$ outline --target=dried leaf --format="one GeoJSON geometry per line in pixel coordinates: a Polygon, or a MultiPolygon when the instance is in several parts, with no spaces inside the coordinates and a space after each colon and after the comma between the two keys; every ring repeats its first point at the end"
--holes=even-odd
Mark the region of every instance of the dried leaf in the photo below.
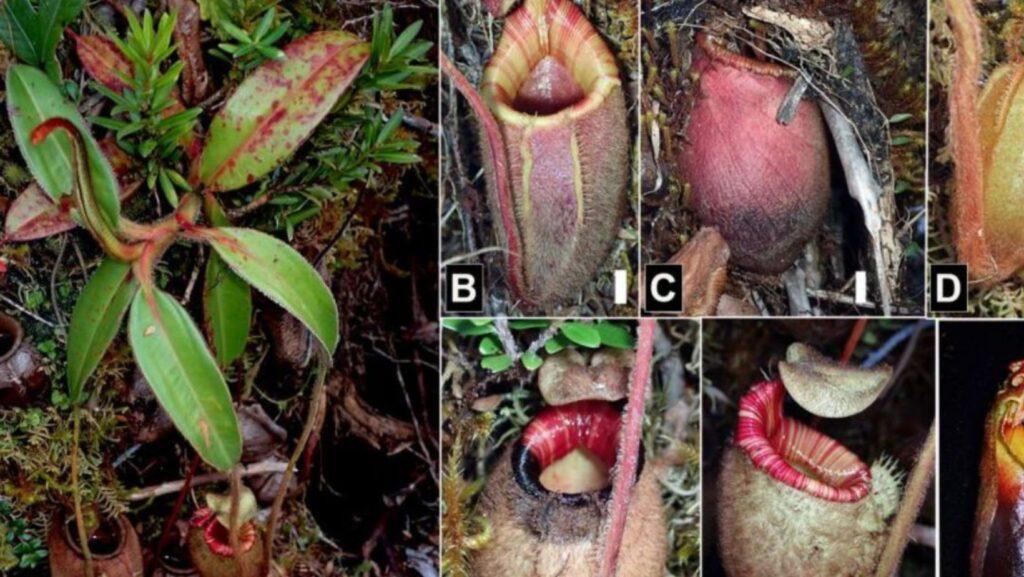
{"type": "Polygon", "coordinates": [[[130,78],[133,73],[132,64],[114,42],[104,35],[78,35],[73,32],[69,32],[75,42],[76,53],[86,72],[95,80],[112,91],[121,92],[128,88],[128,84],[125,79],[130,78]]]}
{"type": "Polygon", "coordinates": [[[176,25],[174,31],[174,37],[177,44],[177,50],[179,57],[184,64],[182,79],[182,98],[186,103],[194,104],[205,98],[208,92],[209,84],[209,79],[203,59],[203,54],[200,42],[201,28],[201,17],[199,7],[191,0],[170,0],[168,4],[171,10],[177,13],[176,25]]]}
{"type": "Polygon", "coordinates": [[[70,198],[65,196],[60,204],[55,203],[37,183],[33,182],[12,202],[5,221],[5,241],[22,242],[43,238],[71,230],[77,226],[70,214],[70,198]]]}

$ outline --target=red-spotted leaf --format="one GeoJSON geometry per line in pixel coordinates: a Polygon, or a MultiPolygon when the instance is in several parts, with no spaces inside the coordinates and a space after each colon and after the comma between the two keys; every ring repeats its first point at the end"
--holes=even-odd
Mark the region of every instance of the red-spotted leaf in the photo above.
{"type": "Polygon", "coordinates": [[[321,277],[305,259],[287,244],[267,234],[250,229],[225,227],[206,230],[203,234],[227,265],[244,280],[301,321],[317,338],[329,353],[333,353],[338,343],[338,313],[336,303],[321,277]]]}
{"type": "Polygon", "coordinates": [[[340,31],[314,33],[293,42],[284,48],[286,59],[269,61],[261,66],[242,83],[213,120],[203,153],[200,169],[200,181],[213,191],[225,191],[240,188],[269,173],[298,148],[328,113],[359,72],[369,56],[369,46],[354,36],[340,31]]]}
{"type": "Polygon", "coordinates": [[[129,318],[129,338],[136,361],[158,400],[182,435],[208,464],[222,471],[228,471],[240,459],[242,442],[228,387],[199,330],[185,309],[169,295],[154,287],[138,291],[131,306],[129,318]]]}
{"type": "Polygon", "coordinates": [[[107,258],[95,271],[78,298],[71,318],[67,343],[68,366],[67,370],[69,393],[72,402],[79,403],[84,384],[95,370],[119,330],[126,312],[138,288],[129,264],[107,258]]]}
{"type": "Polygon", "coordinates": [[[5,219],[5,240],[12,242],[23,242],[47,237],[73,229],[77,226],[70,214],[70,197],[65,197],[58,205],[35,183],[31,183],[12,203],[5,219]]]}
{"type": "Polygon", "coordinates": [[[76,53],[85,70],[91,77],[104,86],[115,92],[121,92],[128,87],[126,79],[131,77],[133,72],[132,64],[113,41],[102,35],[78,35],[69,30],[69,34],[74,38],[76,53]]]}
{"type": "Polygon", "coordinates": [[[32,174],[41,187],[56,201],[72,192],[74,184],[72,146],[68,134],[56,133],[37,144],[32,144],[31,137],[34,130],[45,121],[55,118],[63,118],[75,125],[80,131],[87,152],[93,195],[108,224],[113,227],[118,221],[120,210],[118,195],[118,183],[112,169],[75,106],[64,98],[58,89],[41,70],[24,65],[14,65],[8,69],[6,79],[8,112],[18,146],[32,174]]]}

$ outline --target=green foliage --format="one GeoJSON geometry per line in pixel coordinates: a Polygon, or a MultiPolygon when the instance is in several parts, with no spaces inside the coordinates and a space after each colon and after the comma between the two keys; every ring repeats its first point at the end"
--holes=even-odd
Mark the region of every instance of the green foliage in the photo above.
{"type": "Polygon", "coordinates": [[[218,32],[222,39],[226,39],[230,35],[222,29],[225,22],[247,30],[254,28],[259,18],[269,10],[275,9],[279,5],[279,0],[199,0],[199,4],[202,18],[209,21],[218,32]]]}
{"type": "Polygon", "coordinates": [[[13,569],[32,569],[41,565],[46,558],[48,551],[42,537],[33,533],[25,520],[17,516],[9,502],[0,498],[0,571],[5,571],[13,569]]]}
{"type": "Polygon", "coordinates": [[[333,354],[338,342],[338,315],[337,306],[330,291],[312,265],[287,244],[267,234],[250,229],[222,227],[216,229],[208,235],[208,240],[221,258],[236,274],[305,324],[329,353],[333,354]]]}
{"type": "Polygon", "coordinates": [[[113,172],[95,140],[90,136],[85,122],[73,104],[63,97],[56,85],[38,69],[24,65],[14,65],[7,71],[6,85],[11,125],[20,150],[33,176],[54,201],[73,193],[75,180],[73,152],[70,138],[65,134],[55,134],[36,145],[31,142],[32,132],[43,122],[53,117],[65,118],[79,128],[85,142],[89,159],[92,188],[104,219],[110,223],[114,222],[119,214],[118,185],[113,172]]]}
{"type": "MultiPolygon", "coordinates": [[[[38,505],[70,504],[72,489],[70,482],[71,453],[75,450],[71,419],[54,407],[0,411],[0,470],[5,472],[0,477],[0,493],[9,499],[15,515],[25,518],[39,512],[38,505]]],[[[103,513],[110,515],[122,514],[126,509],[122,489],[109,469],[108,455],[116,451],[121,415],[101,403],[97,407],[82,411],[82,433],[78,449],[80,453],[80,470],[79,481],[83,502],[97,504],[103,513]]],[[[33,518],[30,524],[35,527],[38,521],[33,518]]]]}
{"type": "MultiPolygon", "coordinates": [[[[529,371],[535,371],[542,366],[544,359],[540,352],[555,354],[567,347],[594,349],[605,347],[624,349],[634,349],[635,343],[631,329],[626,325],[610,321],[553,321],[541,319],[520,319],[507,321],[509,328],[516,336],[528,331],[544,331],[546,339],[537,351],[531,352],[529,343],[521,349],[518,361],[529,371]],[[547,334],[553,326],[557,329],[553,334],[547,334]]],[[[492,319],[445,319],[443,323],[444,328],[465,337],[481,337],[478,343],[478,351],[482,356],[481,367],[495,373],[505,371],[515,364],[497,336],[498,331],[492,319]]]]}
{"type": "Polygon", "coordinates": [[[228,470],[240,459],[242,440],[228,387],[200,332],[184,307],[166,293],[153,287],[138,291],[131,306],[128,334],[136,362],[163,407],[177,428],[207,463],[222,471],[228,470]]]}
{"type": "Polygon", "coordinates": [[[432,42],[417,39],[424,22],[416,21],[396,36],[391,7],[386,3],[384,9],[374,18],[372,26],[370,59],[362,75],[356,82],[356,89],[362,91],[390,91],[422,88],[431,76],[436,74],[436,68],[428,65],[424,57],[432,46],[432,42]]]}
{"type": "Polygon", "coordinates": [[[129,264],[107,258],[96,270],[84,288],[75,306],[71,319],[68,337],[68,389],[71,402],[76,403],[81,401],[83,386],[95,370],[119,330],[125,314],[139,285],[131,274],[129,264]]]}
{"type": "Polygon", "coordinates": [[[85,4],[84,0],[39,0],[34,3],[30,0],[5,0],[0,7],[0,40],[22,61],[28,64],[45,70],[50,79],[56,84],[60,83],[60,67],[55,57],[57,46],[62,36],[64,27],[75,19],[82,10],[85,4]]]}
{"type": "Polygon", "coordinates": [[[175,54],[175,47],[171,44],[175,23],[175,15],[164,13],[156,24],[151,13],[147,9],[141,22],[131,11],[127,11],[128,30],[124,39],[113,37],[113,41],[131,63],[133,75],[125,80],[129,87],[120,93],[98,83],[93,83],[94,88],[114,103],[109,117],[96,117],[92,119],[94,123],[114,131],[119,146],[142,163],[147,184],[150,189],[158,187],[173,206],[178,204],[178,190],[187,191],[191,189],[181,171],[183,152],[182,143],[191,137],[195,123],[202,111],[198,108],[184,109],[174,93],[184,66],[180,60],[170,63],[168,59],[175,54]]]}
{"type": "Polygon", "coordinates": [[[228,41],[218,44],[218,49],[213,51],[214,55],[234,64],[244,72],[249,71],[270,59],[280,60],[285,58],[285,53],[275,46],[290,28],[290,22],[279,18],[275,8],[269,8],[257,25],[252,30],[244,29],[226,19],[221,22],[220,27],[229,37],[228,41]]]}

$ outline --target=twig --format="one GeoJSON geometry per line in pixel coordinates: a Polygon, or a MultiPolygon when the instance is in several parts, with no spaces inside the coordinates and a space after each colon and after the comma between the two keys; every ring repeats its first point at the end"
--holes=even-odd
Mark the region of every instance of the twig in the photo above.
{"type": "Polygon", "coordinates": [[[616,469],[609,508],[610,516],[604,547],[599,575],[603,577],[614,577],[617,570],[619,553],[621,548],[633,489],[639,464],[646,395],[650,376],[653,353],[655,320],[648,318],[640,321],[636,359],[630,381],[630,389],[628,405],[622,426],[616,469]]]}
{"type": "MultiPolygon", "coordinates": [[[[294,469],[298,461],[301,457],[312,433],[316,418],[320,410],[320,405],[326,403],[326,389],[325,385],[329,362],[328,358],[318,358],[316,373],[316,380],[311,403],[301,436],[289,460],[287,467],[281,476],[281,483],[273,503],[264,538],[263,565],[270,568],[273,550],[274,538],[283,503],[288,491],[294,469]]],[[[320,357],[326,357],[327,353],[323,353],[320,357]]]]}
{"type": "Polygon", "coordinates": [[[789,299],[791,316],[808,316],[812,311],[807,291],[806,280],[806,274],[798,264],[789,268],[783,275],[783,280],[789,299]]]}
{"type": "Polygon", "coordinates": [[[850,195],[859,203],[864,214],[864,224],[872,239],[876,273],[883,312],[886,316],[891,315],[892,285],[888,272],[888,261],[883,250],[883,221],[880,204],[884,192],[876,180],[859,144],[852,123],[834,106],[826,103],[821,108],[827,124],[833,137],[844,172],[850,195]]]}
{"type": "Polygon", "coordinates": [[[353,219],[357,209],[361,203],[366,191],[366,187],[361,187],[358,194],[346,216],[345,220],[328,242],[321,250],[313,261],[314,268],[318,268],[322,261],[334,246],[340,239],[347,229],[353,219]]]}
{"type": "Polygon", "coordinates": [[[93,558],[89,546],[81,500],[81,492],[79,484],[80,416],[81,407],[76,404],[73,409],[73,450],[71,462],[71,481],[73,490],[74,510],[75,520],[80,547],[84,558],[85,577],[94,577],[93,558]]]}
{"type": "Polygon", "coordinates": [[[507,317],[499,317],[494,319],[493,323],[496,335],[501,343],[506,355],[515,363],[521,355],[514,337],[511,333],[507,317]]]}
{"type": "Polygon", "coordinates": [[[16,302],[2,294],[0,294],[0,300],[22,313],[42,323],[51,328],[55,328],[56,326],[54,322],[48,320],[25,308],[16,302]]]}
{"type": "MultiPolygon", "coordinates": [[[[186,480],[178,480],[138,489],[129,494],[127,498],[129,502],[143,501],[179,492],[186,483],[186,480]]],[[[289,468],[287,463],[274,460],[267,460],[243,468],[240,474],[243,478],[285,472],[289,468]]],[[[223,473],[212,473],[195,476],[191,482],[191,486],[197,486],[225,481],[229,479],[228,475],[223,473]]]]}
{"type": "Polygon", "coordinates": [[[934,473],[936,442],[936,428],[933,422],[927,439],[919,455],[918,461],[913,470],[903,498],[901,507],[894,521],[875,575],[877,577],[893,577],[897,571],[913,527],[928,492],[934,473]]]}

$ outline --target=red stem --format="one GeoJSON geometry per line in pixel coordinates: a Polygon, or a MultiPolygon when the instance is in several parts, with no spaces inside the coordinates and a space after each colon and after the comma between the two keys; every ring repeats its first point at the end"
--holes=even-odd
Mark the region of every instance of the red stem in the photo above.
{"type": "Polygon", "coordinates": [[[511,205],[510,182],[508,171],[505,145],[500,127],[478,92],[459,70],[442,52],[440,58],[442,70],[450,79],[469,104],[483,128],[487,138],[488,154],[494,169],[497,188],[496,194],[500,207],[502,224],[507,238],[507,255],[509,284],[514,294],[524,299],[528,298],[523,289],[519,260],[520,256],[520,246],[518,226],[514,218],[511,205]]]}
{"type": "Polygon", "coordinates": [[[640,321],[638,343],[635,362],[630,381],[631,385],[628,404],[620,438],[617,463],[610,504],[610,517],[600,571],[600,577],[614,577],[617,568],[619,552],[621,547],[639,462],[647,386],[650,377],[653,352],[655,320],[647,318],[640,321]]]}
{"type": "Polygon", "coordinates": [[[200,461],[200,455],[196,453],[190,463],[182,486],[178,493],[170,514],[165,521],[152,563],[157,563],[164,549],[170,541],[171,531],[179,518],[186,498],[190,491],[192,482],[194,476],[200,461]]]}
{"type": "Polygon", "coordinates": [[[848,363],[866,327],[867,322],[867,318],[859,318],[856,322],[849,336],[844,348],[840,361],[840,363],[844,365],[848,363]]]}

